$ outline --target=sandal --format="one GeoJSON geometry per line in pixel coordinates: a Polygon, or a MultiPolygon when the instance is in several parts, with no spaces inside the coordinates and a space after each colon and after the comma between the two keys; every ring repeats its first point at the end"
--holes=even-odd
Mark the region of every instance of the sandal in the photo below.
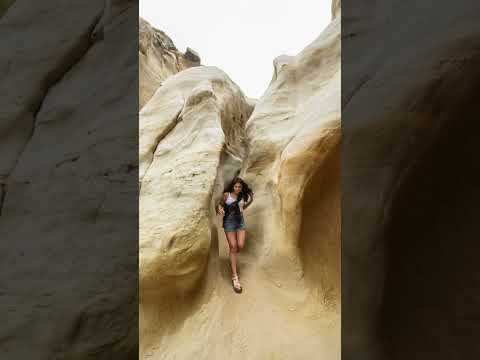
{"type": "Polygon", "coordinates": [[[239,282],[238,275],[233,275],[232,278],[233,288],[235,292],[240,293],[242,292],[242,288],[239,282]]]}

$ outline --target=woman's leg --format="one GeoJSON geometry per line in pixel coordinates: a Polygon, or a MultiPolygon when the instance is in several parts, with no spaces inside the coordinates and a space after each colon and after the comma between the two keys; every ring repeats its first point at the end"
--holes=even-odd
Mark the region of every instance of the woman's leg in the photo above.
{"type": "Polygon", "coordinates": [[[237,273],[237,268],[236,253],[238,252],[237,239],[236,232],[234,231],[227,231],[225,232],[229,246],[229,254],[232,273],[234,275],[238,274],[237,273]]]}
{"type": "Polygon", "coordinates": [[[237,244],[238,252],[239,252],[244,248],[245,240],[245,230],[243,229],[237,231],[237,244]]]}

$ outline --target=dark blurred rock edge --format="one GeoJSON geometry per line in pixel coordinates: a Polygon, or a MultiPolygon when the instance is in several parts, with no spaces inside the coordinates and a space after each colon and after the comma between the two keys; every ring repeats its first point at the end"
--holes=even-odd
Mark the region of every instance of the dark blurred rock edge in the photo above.
{"type": "Polygon", "coordinates": [[[342,0],[342,360],[387,360],[408,359],[467,360],[480,359],[480,344],[477,338],[480,328],[480,274],[478,270],[480,223],[480,167],[478,159],[478,137],[480,126],[477,107],[480,85],[480,3],[476,1],[441,2],[432,0],[376,1],[342,0]]]}
{"type": "Polygon", "coordinates": [[[0,328],[0,359],[135,359],[138,355],[138,1],[117,0],[107,1],[62,0],[36,1],[17,0],[0,8],[0,185],[0,306],[2,317],[0,328]]]}

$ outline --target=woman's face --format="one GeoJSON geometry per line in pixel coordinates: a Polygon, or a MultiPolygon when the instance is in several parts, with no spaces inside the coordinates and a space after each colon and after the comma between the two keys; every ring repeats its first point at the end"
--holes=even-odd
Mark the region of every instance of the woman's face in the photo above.
{"type": "Polygon", "coordinates": [[[241,192],[242,188],[242,184],[240,183],[236,183],[234,186],[234,191],[237,195],[238,194],[241,192]]]}

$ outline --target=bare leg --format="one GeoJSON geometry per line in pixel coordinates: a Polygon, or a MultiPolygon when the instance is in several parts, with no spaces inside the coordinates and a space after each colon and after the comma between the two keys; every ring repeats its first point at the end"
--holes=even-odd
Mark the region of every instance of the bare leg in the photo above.
{"type": "Polygon", "coordinates": [[[230,232],[225,232],[228,242],[230,251],[229,252],[230,261],[232,273],[234,275],[238,274],[237,273],[237,264],[236,253],[238,252],[236,232],[232,231],[231,232],[229,231],[230,232]]]}
{"type": "Polygon", "coordinates": [[[239,252],[244,248],[245,242],[245,231],[244,229],[242,230],[238,230],[237,233],[237,244],[238,252],[239,252]]]}

